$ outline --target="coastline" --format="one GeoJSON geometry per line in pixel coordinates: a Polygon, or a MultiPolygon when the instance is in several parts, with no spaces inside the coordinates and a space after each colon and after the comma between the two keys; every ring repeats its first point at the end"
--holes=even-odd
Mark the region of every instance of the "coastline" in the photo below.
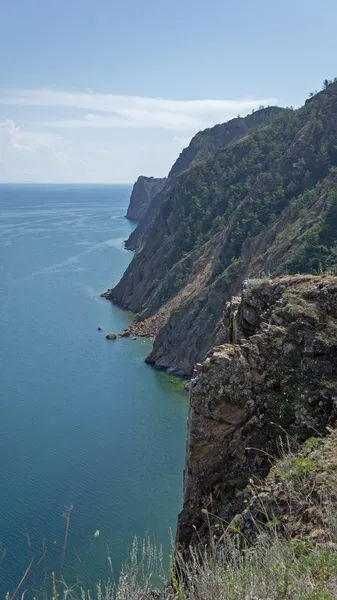
{"type": "MultiPolygon", "coordinates": [[[[158,332],[166,321],[168,317],[167,311],[162,307],[156,314],[145,319],[137,321],[137,315],[131,324],[121,333],[117,334],[117,337],[126,337],[133,336],[146,337],[154,341],[158,332]]],[[[104,298],[112,303],[122,309],[127,310],[124,306],[121,306],[111,294],[111,288],[100,294],[100,297],[104,298]]]]}

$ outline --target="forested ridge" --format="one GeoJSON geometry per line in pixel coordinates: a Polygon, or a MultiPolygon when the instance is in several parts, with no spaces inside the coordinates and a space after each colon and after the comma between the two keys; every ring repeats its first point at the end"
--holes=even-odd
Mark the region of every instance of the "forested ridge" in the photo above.
{"type": "Polygon", "coordinates": [[[281,110],[266,126],[256,128],[218,150],[208,159],[182,172],[176,179],[160,206],[142,247],[135,255],[121,281],[112,291],[111,296],[121,304],[138,312],[140,319],[153,315],[164,306],[168,309],[150,358],[155,364],[181,372],[189,372],[193,362],[203,356],[210,342],[208,325],[214,341],[221,314],[221,307],[246,277],[300,273],[336,272],[337,266],[337,83],[325,81],[323,90],[307,100],[302,108],[281,110]],[[187,360],[171,358],[167,343],[185,345],[184,319],[190,322],[191,317],[198,330],[192,328],[194,337],[186,348],[187,360]],[[184,340],[170,331],[179,327],[184,333],[184,340]]]}

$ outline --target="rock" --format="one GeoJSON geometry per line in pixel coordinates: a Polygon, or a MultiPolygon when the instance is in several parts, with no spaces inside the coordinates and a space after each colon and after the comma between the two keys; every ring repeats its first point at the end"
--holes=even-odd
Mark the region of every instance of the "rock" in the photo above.
{"type": "Polygon", "coordinates": [[[101,297],[103,297],[107,299],[110,298],[111,292],[112,290],[110,288],[106,291],[101,293],[100,296],[101,297]]]}
{"type": "MultiPolygon", "coordinates": [[[[189,392],[192,390],[192,389],[196,384],[198,380],[198,379],[197,375],[196,377],[192,378],[184,385],[184,389],[189,392]]],[[[211,359],[206,359],[205,364],[206,362],[206,366],[208,364],[206,361],[208,361],[211,359]]]]}
{"type": "Polygon", "coordinates": [[[159,178],[140,176],[135,184],[134,184],[127,213],[125,218],[132,220],[140,220],[144,215],[152,200],[162,189],[166,181],[166,178],[159,178]]]}
{"type": "Polygon", "coordinates": [[[102,328],[100,327],[97,328],[98,331],[102,331],[102,328]]]}
{"type": "Polygon", "coordinates": [[[137,337],[136,336],[132,336],[131,339],[133,340],[137,340],[137,337]]]}
{"type": "MultiPolygon", "coordinates": [[[[294,441],[298,444],[315,435],[326,435],[328,427],[334,425],[337,415],[337,277],[324,278],[324,289],[317,286],[323,279],[317,276],[288,276],[259,284],[243,291],[241,301],[236,311],[237,330],[242,334],[241,344],[227,344],[214,348],[203,363],[197,366],[197,381],[191,386],[186,463],[184,479],[184,505],[178,521],[177,542],[182,551],[191,544],[208,541],[209,526],[202,513],[202,509],[208,510],[222,523],[228,523],[244,509],[245,488],[251,478],[261,481],[267,475],[272,460],[279,455],[279,449],[294,441]],[[275,325],[275,314],[282,316],[283,326],[275,325]]],[[[230,323],[233,313],[231,307],[226,308],[230,323]]]]}
{"type": "Polygon", "coordinates": [[[109,333],[104,337],[107,337],[105,338],[109,340],[113,340],[117,339],[117,335],[114,333],[109,333]]]}
{"type": "Polygon", "coordinates": [[[117,337],[126,338],[130,336],[130,331],[128,330],[124,330],[124,332],[117,335],[119,336],[117,337]]]}

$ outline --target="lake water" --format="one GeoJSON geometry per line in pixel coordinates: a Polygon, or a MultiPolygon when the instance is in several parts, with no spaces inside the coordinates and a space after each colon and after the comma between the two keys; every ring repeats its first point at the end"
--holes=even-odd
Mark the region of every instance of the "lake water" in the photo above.
{"type": "MultiPolygon", "coordinates": [[[[64,516],[65,506],[72,505],[64,574],[72,582],[75,574],[85,586],[108,575],[108,554],[116,574],[126,558],[134,536],[149,536],[168,547],[169,529],[174,528],[182,500],[182,475],[184,462],[188,398],[178,381],[152,369],[143,362],[151,346],[147,339],[107,341],[104,333],[123,331],[132,316],[99,297],[99,293],[116,283],[131,259],[123,244],[133,227],[124,217],[131,189],[127,186],[29,186],[0,185],[0,356],[1,362],[0,459],[0,559],[6,552],[0,568],[0,598],[7,591],[13,591],[29,563],[28,534],[35,561],[40,555],[43,542],[47,550],[47,568],[58,573],[66,522],[64,516]]],[[[32,587],[32,577],[24,588],[32,587]]],[[[35,576],[40,578],[41,564],[35,576]]]]}

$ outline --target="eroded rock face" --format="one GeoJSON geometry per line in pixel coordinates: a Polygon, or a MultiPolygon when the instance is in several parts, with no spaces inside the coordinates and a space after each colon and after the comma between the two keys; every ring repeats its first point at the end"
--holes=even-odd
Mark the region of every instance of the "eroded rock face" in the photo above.
{"type": "Polygon", "coordinates": [[[144,215],[154,196],[160,192],[165,184],[166,178],[159,178],[140,176],[135,184],[134,184],[127,213],[126,218],[139,221],[144,215]]]}
{"type": "MultiPolygon", "coordinates": [[[[183,550],[191,543],[207,539],[210,525],[201,511],[205,509],[226,525],[237,513],[242,511],[246,487],[250,478],[260,480],[268,473],[273,457],[278,457],[280,440],[287,435],[299,442],[319,433],[325,434],[327,425],[333,424],[337,417],[337,277],[292,276],[280,278],[273,281],[252,281],[243,291],[236,317],[241,344],[227,344],[213,348],[203,363],[197,366],[197,379],[191,390],[186,465],[184,477],[184,506],[178,522],[177,543],[183,550]]],[[[233,317],[234,304],[225,311],[226,329],[228,326],[228,314],[233,317]]]]}

